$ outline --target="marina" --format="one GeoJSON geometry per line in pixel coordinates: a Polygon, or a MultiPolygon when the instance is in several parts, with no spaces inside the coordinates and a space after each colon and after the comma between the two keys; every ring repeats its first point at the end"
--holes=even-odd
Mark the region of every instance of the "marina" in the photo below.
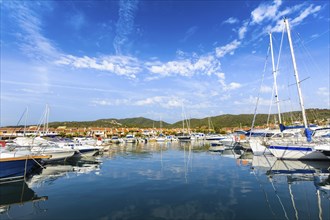
{"type": "Polygon", "coordinates": [[[45,164],[43,169],[37,171],[24,180],[1,184],[1,219],[137,219],[295,219],[307,217],[311,219],[329,219],[330,193],[330,186],[329,161],[300,161],[278,160],[272,156],[255,156],[250,152],[246,152],[240,155],[235,150],[209,151],[210,145],[204,141],[188,142],[154,142],[139,144],[134,143],[114,144],[109,146],[107,150],[96,156],[90,157],[72,158],[61,162],[45,164]]]}
{"type": "Polygon", "coordinates": [[[255,1],[170,1],[123,0],[103,1],[54,1],[5,1],[0,2],[1,47],[0,164],[0,220],[23,219],[44,220],[53,219],[120,220],[125,219],[180,220],[184,219],[219,220],[309,219],[330,220],[330,147],[329,4],[324,1],[259,0],[255,1]]]}

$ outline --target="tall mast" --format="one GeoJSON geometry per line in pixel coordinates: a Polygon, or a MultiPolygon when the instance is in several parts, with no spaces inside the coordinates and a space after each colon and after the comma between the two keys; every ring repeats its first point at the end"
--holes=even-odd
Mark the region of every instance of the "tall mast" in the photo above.
{"type": "Polygon", "coordinates": [[[272,34],[271,32],[269,33],[270,41],[271,56],[272,60],[272,70],[274,79],[274,83],[275,95],[276,101],[278,112],[279,124],[282,124],[281,115],[279,100],[278,96],[277,79],[277,72],[275,68],[274,56],[273,49],[272,38],[272,34]]]}
{"type": "Polygon", "coordinates": [[[23,134],[24,138],[26,135],[26,131],[27,123],[28,111],[28,107],[26,107],[26,111],[25,115],[26,113],[25,118],[24,130],[23,134]]]}
{"type": "Polygon", "coordinates": [[[184,117],[184,107],[182,102],[182,123],[183,129],[182,133],[184,133],[184,122],[185,118],[184,117]]]}
{"type": "Polygon", "coordinates": [[[299,98],[301,110],[302,111],[302,115],[305,129],[309,128],[308,127],[306,115],[303,101],[302,94],[300,86],[300,82],[298,74],[294,52],[294,51],[291,38],[291,34],[288,20],[286,19],[284,19],[284,22],[286,26],[288,37],[291,53],[295,77],[298,91],[299,98]]]}
{"type": "Polygon", "coordinates": [[[46,133],[50,132],[49,131],[49,119],[50,109],[47,103],[47,110],[46,125],[46,133]]]}

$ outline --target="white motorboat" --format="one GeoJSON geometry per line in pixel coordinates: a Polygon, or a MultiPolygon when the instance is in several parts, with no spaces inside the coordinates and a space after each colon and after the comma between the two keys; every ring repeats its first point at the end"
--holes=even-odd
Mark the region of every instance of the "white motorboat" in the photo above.
{"type": "Polygon", "coordinates": [[[136,143],[137,141],[137,140],[134,135],[129,134],[127,135],[126,136],[124,139],[125,142],[128,143],[136,143]]]}
{"type": "Polygon", "coordinates": [[[11,148],[15,148],[17,150],[29,150],[33,153],[38,155],[51,156],[47,159],[44,160],[48,162],[65,159],[74,155],[75,151],[71,149],[64,149],[60,147],[54,143],[52,143],[45,139],[40,137],[20,137],[15,139],[14,140],[14,144],[11,144],[7,145],[11,148]]]}
{"type": "Polygon", "coordinates": [[[80,143],[74,142],[72,140],[68,139],[53,139],[53,140],[49,142],[54,143],[60,147],[64,149],[70,149],[75,151],[75,156],[93,156],[99,152],[102,148],[103,147],[99,147],[88,145],[84,145],[80,143]]]}

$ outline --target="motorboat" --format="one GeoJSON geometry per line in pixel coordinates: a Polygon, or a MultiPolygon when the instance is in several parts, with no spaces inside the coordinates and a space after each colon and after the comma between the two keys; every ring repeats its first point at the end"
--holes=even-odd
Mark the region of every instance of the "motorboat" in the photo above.
{"type": "Polygon", "coordinates": [[[126,137],[124,139],[125,142],[128,143],[136,143],[137,141],[137,140],[134,135],[130,134],[126,135],[126,137]]]}
{"type": "Polygon", "coordinates": [[[11,179],[20,179],[25,177],[32,173],[36,168],[42,168],[42,160],[50,158],[50,156],[38,155],[34,154],[30,151],[17,150],[10,151],[6,149],[0,149],[0,179],[1,181],[5,181],[11,179]]]}

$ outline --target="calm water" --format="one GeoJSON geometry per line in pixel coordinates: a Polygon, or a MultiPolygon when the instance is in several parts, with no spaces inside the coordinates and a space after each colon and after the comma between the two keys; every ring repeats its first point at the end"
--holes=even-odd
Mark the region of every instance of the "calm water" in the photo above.
{"type": "Polygon", "coordinates": [[[255,157],[245,154],[241,160],[230,151],[221,153],[211,152],[201,144],[194,145],[174,143],[161,145],[155,143],[139,146],[132,145],[122,146],[112,146],[109,151],[95,158],[71,161],[55,165],[47,165],[47,168],[27,181],[0,185],[1,197],[1,219],[181,219],[330,219],[330,195],[329,162],[310,163],[294,161],[277,161],[271,157],[255,157]]]}

